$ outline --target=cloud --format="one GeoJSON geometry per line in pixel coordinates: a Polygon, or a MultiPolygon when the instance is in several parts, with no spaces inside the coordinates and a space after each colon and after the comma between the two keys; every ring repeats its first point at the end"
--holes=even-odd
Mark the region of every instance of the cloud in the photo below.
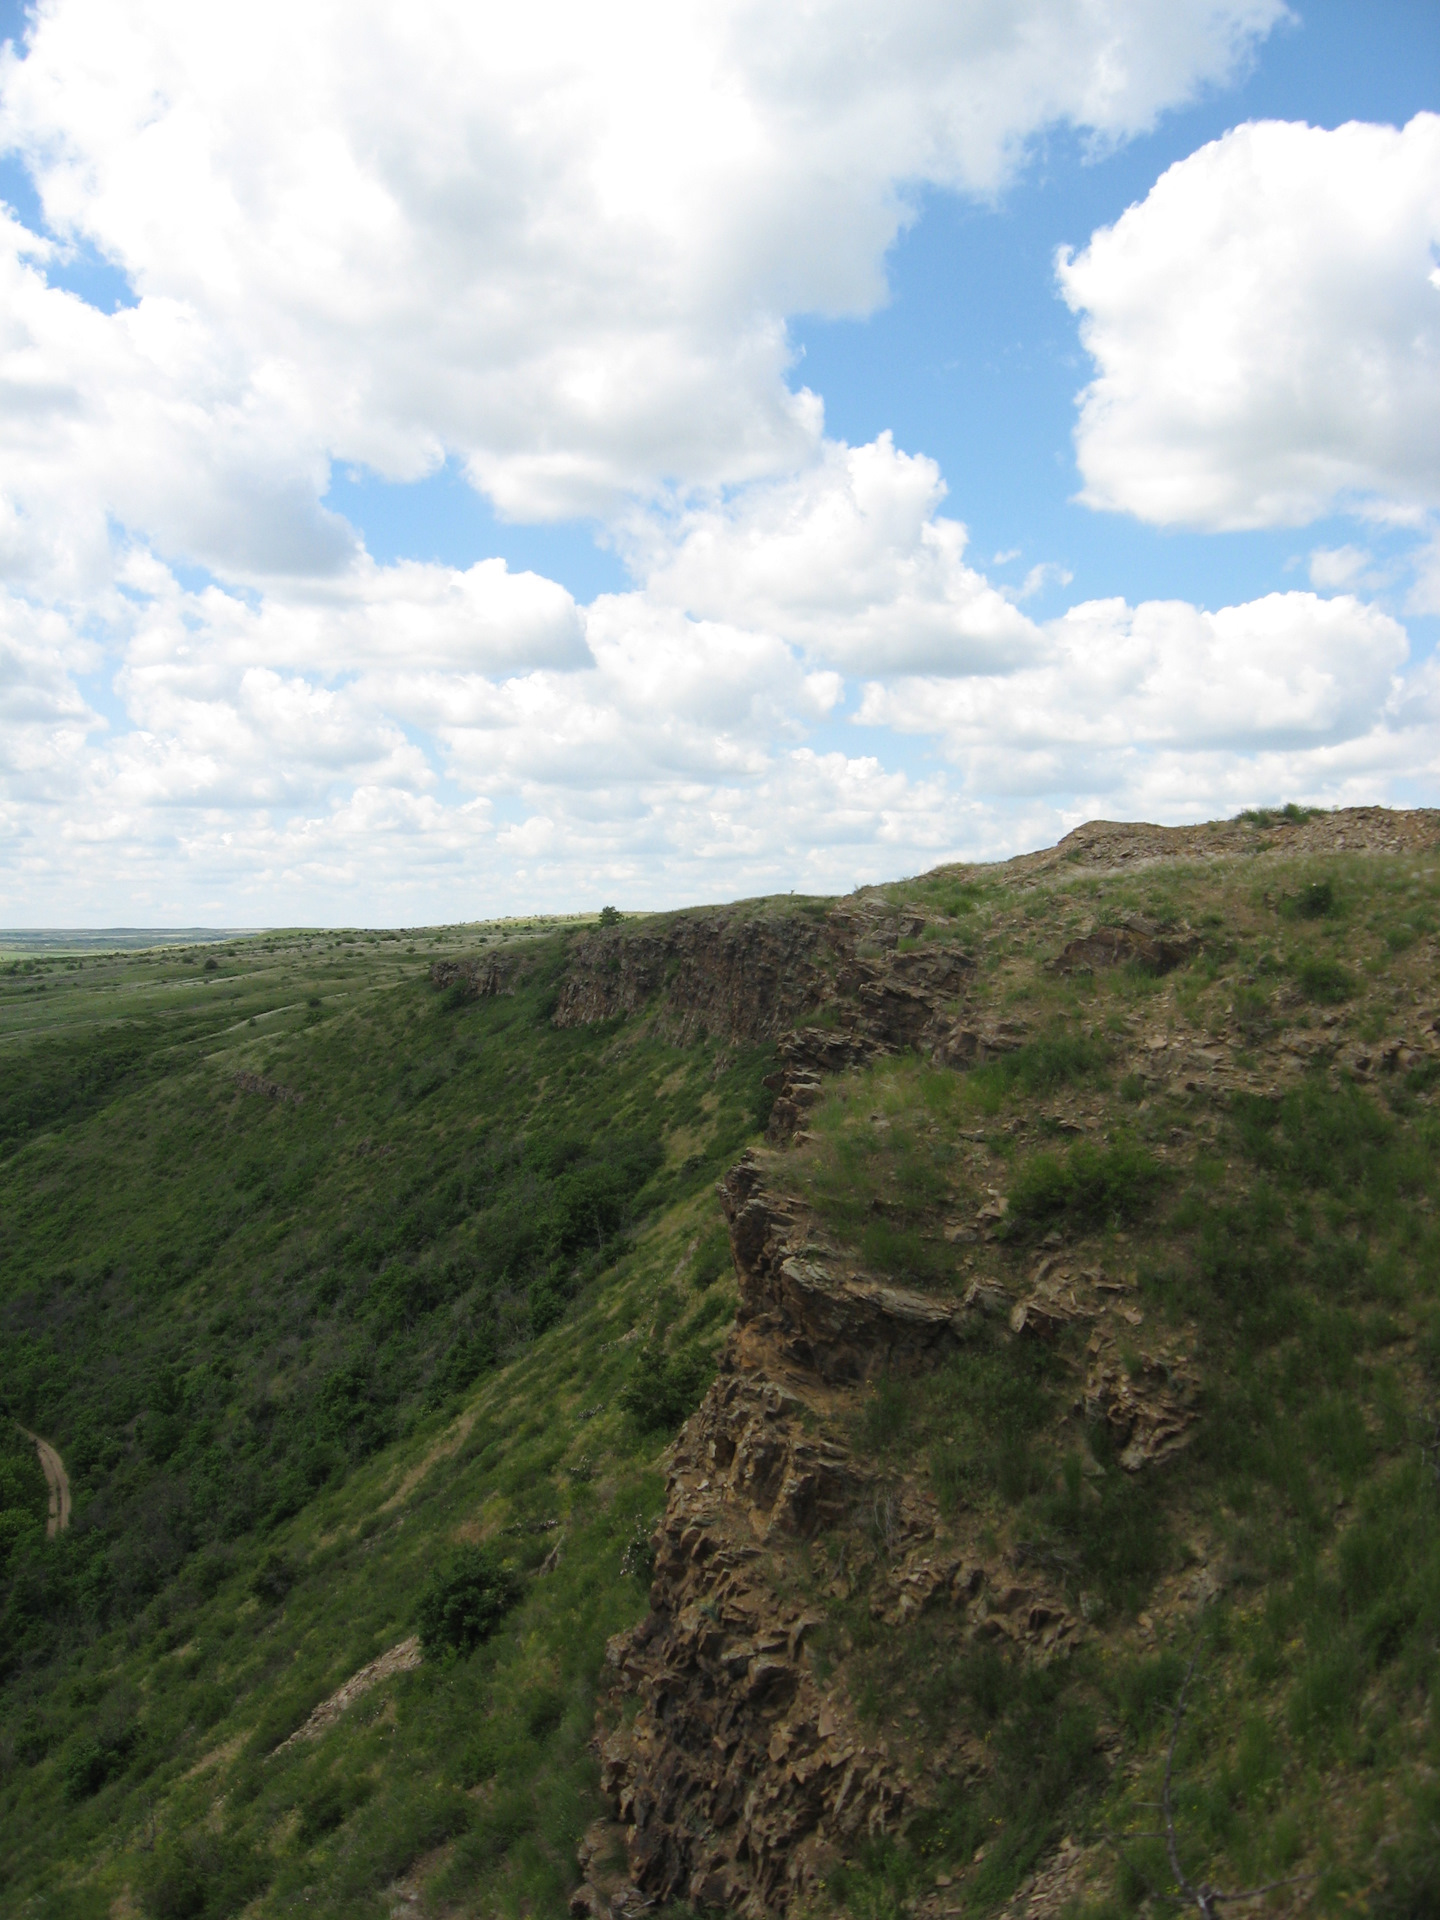
{"type": "Polygon", "coordinates": [[[1129,512],[1153,524],[1219,529],[1305,524],[1339,505],[1363,504],[1378,515],[1414,519],[1440,506],[1440,289],[1434,262],[1440,239],[1440,116],[1421,112],[1403,129],[1352,122],[1331,131],[1278,121],[1243,125],[1169,168],[1147,195],[1076,255],[1062,249],[1056,271],[1099,372],[1080,398],[1076,445],[1088,505],[1129,512]]]}
{"type": "MultiPolygon", "coordinates": [[[[187,918],[219,899],[225,919],[423,919],[616,897],[646,905],[788,887],[839,888],[960,853],[1001,853],[1062,831],[1077,807],[1176,815],[1271,795],[1373,793],[1435,763],[1440,714],[1433,674],[1408,667],[1404,630],[1355,595],[1368,562],[1358,549],[1316,549],[1311,580],[1340,594],[1282,594],[1212,613],[1179,603],[1091,603],[1042,625],[1018,603],[1063,575],[1042,562],[1014,589],[973,565],[936,463],[881,436],[856,448],[825,439],[820,399],[790,390],[790,314],[864,314],[885,298],[885,252],[932,185],[986,197],[1004,190],[1039,131],[1065,122],[1103,146],[1151,125],[1162,108],[1233,72],[1283,10],[1275,0],[822,0],[795,13],[738,0],[527,8],[258,0],[243,16],[164,0],[46,0],[25,57],[0,67],[0,137],[26,158],[51,232],[0,216],[0,888],[7,918],[187,918]],[[581,608],[559,584],[500,563],[378,565],[324,500],[335,461],[410,480],[452,458],[510,516],[604,515],[636,584],[581,608]],[[48,280],[67,246],[91,248],[127,278],[135,301],[107,313],[48,280]]],[[[1336,481],[1384,514],[1423,511],[1426,453],[1381,423],[1363,476],[1336,481]]],[[[1174,386],[1147,231],[1118,248],[1135,293],[1111,331],[1148,312],[1156,377],[1174,386]]],[[[1181,451],[1097,403],[1131,438],[1181,490],[1225,453],[1181,417],[1181,451]]],[[[1112,241],[1098,234],[1067,280],[1106,340],[1112,241]]],[[[1400,205],[1418,123],[1388,139],[1405,161],[1371,167],[1380,204],[1400,205]]],[[[1358,338],[1390,337],[1348,254],[1351,312],[1358,338]]],[[[1267,264],[1250,216],[1218,168],[1240,248],[1267,264]]],[[[1382,268],[1408,234],[1387,213],[1371,246],[1382,268]]],[[[1226,499],[1281,484],[1229,465],[1226,499]]],[[[1291,499],[1309,441],[1279,446],[1291,499]]]]}
{"type": "Polygon", "coordinates": [[[1308,571],[1312,585],[1322,590],[1348,587],[1357,581],[1371,563],[1374,556],[1367,550],[1347,544],[1336,548],[1317,547],[1310,553],[1308,571]]]}
{"type": "Polygon", "coordinates": [[[555,0],[520,8],[458,0],[198,8],[182,0],[49,0],[0,72],[0,141],[24,158],[59,241],[91,248],[127,278],[137,304],[108,315],[46,285],[47,242],[9,222],[0,240],[6,495],[28,531],[26,563],[37,578],[93,570],[111,520],[159,552],[238,578],[345,571],[354,540],[320,504],[335,459],[414,480],[452,454],[504,513],[521,519],[609,511],[632,496],[737,483],[803,465],[821,434],[820,401],[787,388],[790,312],[867,313],[885,298],[884,257],[926,183],[987,195],[1005,184],[1038,131],[1064,121],[1112,142],[1151,125],[1162,108],[1235,71],[1284,9],[1274,0],[992,0],[825,0],[794,14],[746,0],[634,0],[602,8],[555,0]]]}
{"type": "MultiPolygon", "coordinates": [[[[1172,789],[1184,783],[1176,769],[1195,768],[1181,806],[1191,817],[1222,800],[1225,779],[1260,763],[1290,766],[1292,783],[1315,787],[1318,767],[1336,765],[1361,741],[1387,772],[1408,645],[1404,629],[1388,615],[1348,595],[1329,599],[1294,591],[1208,613],[1185,603],[1102,601],[1082,604],[1046,627],[1046,657],[1014,673],[953,682],[923,678],[867,687],[858,716],[862,723],[939,737],[972,794],[1045,797],[1060,807],[1076,794],[1132,814],[1153,790],[1157,765],[1172,789]]],[[[1421,763],[1435,752],[1433,728],[1421,750],[1421,763]]]]}
{"type": "Polygon", "coordinates": [[[832,666],[858,673],[971,673],[1013,664],[1033,647],[1037,631],[1003,594],[963,562],[967,529],[937,512],[946,490],[935,461],[899,452],[887,432],[862,448],[827,443],[821,459],[797,476],[753,487],[723,504],[691,512],[675,523],[649,523],[632,539],[632,565],[643,578],[647,600],[679,607],[694,617],[718,619],[776,634],[832,666]]]}
{"type": "MultiPolygon", "coordinates": [[[[639,905],[796,887],[839,888],[955,855],[1000,854],[1051,838],[1087,814],[1187,818],[1282,796],[1339,801],[1404,787],[1440,754],[1440,689],[1433,667],[1410,668],[1404,628],[1354,595],[1278,594],[1210,613],[1181,602],[1094,601],[1025,631],[1012,649],[914,673],[887,648],[887,607],[909,604],[936,519],[934,477],[883,442],[837,453],[813,489],[769,490],[761,510],[689,522],[678,546],[716,599],[733,564],[732,618],[675,603],[680,568],[660,572],[665,589],[603,596],[580,615],[552,584],[498,570],[373,569],[346,591],[280,582],[262,596],[184,589],[154,557],[134,550],[126,563],[124,658],[113,684],[122,710],[105,729],[77,689],[97,654],[58,614],[10,603],[17,692],[0,683],[0,884],[8,903],[57,897],[101,920],[223,894],[228,919],[360,918],[410,921],[621,896],[639,905]],[[810,595],[827,551],[811,525],[849,527],[856,469],[873,479],[872,511],[885,525],[829,594],[834,650],[810,595]],[[884,761],[846,725],[844,659],[871,664],[854,722],[888,736],[884,761]],[[425,614],[468,604],[478,595],[489,633],[471,658],[464,623],[425,614]],[[766,544],[773,521],[790,594],[771,588],[766,544]],[[789,564],[792,540],[816,568],[789,564]]],[[[960,570],[961,614],[988,583],[960,570]]]]}

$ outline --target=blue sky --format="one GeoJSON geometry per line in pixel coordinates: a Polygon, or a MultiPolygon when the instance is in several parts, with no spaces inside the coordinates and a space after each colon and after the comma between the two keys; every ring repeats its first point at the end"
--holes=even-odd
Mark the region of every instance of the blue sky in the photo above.
{"type": "Polygon", "coordinates": [[[51,0],[39,15],[0,0],[0,31],[17,49],[0,82],[0,195],[8,204],[0,411],[0,919],[412,919],[623,898],[637,905],[857,880],[1042,843],[1088,815],[1196,819],[1264,800],[1429,802],[1440,734],[1432,665],[1440,623],[1440,10],[1415,0],[1283,6],[1269,0],[1036,0],[822,4],[796,23],[745,0],[617,4],[605,22],[565,0],[514,13],[452,0],[358,8],[342,36],[327,16],[263,0],[246,23],[169,0],[51,0]]]}
{"type": "MultiPolygon", "coordinates": [[[[886,256],[891,298],[877,313],[856,321],[794,315],[789,325],[797,356],[791,379],[824,397],[827,431],[857,445],[888,429],[902,447],[937,458],[950,490],[949,510],[968,524],[977,556],[1015,552],[1016,560],[994,571],[1018,581],[1030,566],[1048,561],[1073,573],[1071,585],[1050,582],[1033,610],[1056,613],[1076,599],[1121,594],[1133,599],[1177,596],[1215,607],[1284,585],[1311,545],[1340,545],[1352,532],[1343,515],[1294,529],[1219,535],[1155,529],[1075,504],[1079,483],[1072,447],[1075,396],[1089,374],[1075,319],[1057,295],[1053,263],[1057,246],[1077,246],[1144,196],[1165,168],[1245,119],[1302,120],[1328,129],[1354,119],[1402,125],[1420,110],[1440,108],[1440,9],[1424,0],[1382,0],[1361,10],[1337,0],[1314,0],[1267,38],[1237,84],[1207,87],[1200,101],[1165,114],[1156,130],[1095,159],[1073,128],[1049,132],[1017,179],[989,201],[931,189],[919,197],[919,214],[886,256]]],[[[335,474],[329,500],[361,529],[377,559],[416,556],[462,566],[490,554],[550,574],[582,599],[625,585],[625,569],[595,522],[519,527],[500,522],[451,465],[428,481],[396,487],[356,471],[335,474]]],[[[1420,618],[1410,631],[1428,649],[1440,631],[1434,618],[1420,618]]]]}
{"type": "MultiPolygon", "coordinates": [[[[1164,169],[1243,120],[1273,118],[1332,128],[1354,118],[1403,126],[1416,112],[1440,106],[1440,8],[1420,0],[1382,0],[1367,8],[1318,0],[1296,7],[1296,25],[1277,29],[1257,52],[1248,78],[1165,115],[1155,132],[1088,163],[1081,138],[1067,129],[1046,136],[1034,160],[992,206],[934,192],[890,256],[891,304],[865,322],[797,321],[802,376],[825,395],[828,430],[860,443],[889,426],[903,446],[935,455],[950,485],[952,509],[968,524],[978,554],[1021,550],[1011,572],[1048,560],[1074,573],[1070,586],[1049,585],[1036,610],[1056,612],[1075,599],[1121,594],[1131,599],[1177,596],[1213,606],[1252,597],[1286,583],[1288,566],[1317,544],[1339,545],[1352,531],[1339,515],[1305,528],[1218,535],[1147,528],[1126,515],[1098,514],[1074,502],[1080,484],[1073,453],[1074,398],[1090,371],[1074,318],[1056,294],[1053,264],[1057,246],[1079,245],[1145,195],[1164,169]]],[[[1423,621],[1426,644],[1433,645],[1438,626],[1423,621]]]]}

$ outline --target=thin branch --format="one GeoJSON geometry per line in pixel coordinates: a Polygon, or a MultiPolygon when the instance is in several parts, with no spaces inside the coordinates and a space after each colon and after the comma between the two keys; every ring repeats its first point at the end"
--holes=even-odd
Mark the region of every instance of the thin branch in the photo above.
{"type": "Polygon", "coordinates": [[[1215,1920],[1212,1896],[1209,1889],[1196,1889],[1181,1868],[1173,1815],[1171,1792],[1175,1755],[1187,1691],[1199,1659],[1200,1642],[1197,1630],[1196,1643],[1176,1700],[1172,1716],[1172,1729],[1167,1751],[1163,1781],[1162,1800],[1168,1857],[1176,1882],[1195,1903],[1204,1920],[1215,1920]]]}
{"type": "Polygon", "coordinates": [[[1275,1889],[1314,1881],[1321,1876],[1313,1873],[1276,1879],[1253,1888],[1237,1891],[1225,1891],[1217,1889],[1206,1889],[1213,1906],[1258,1898],[1275,1889]]]}
{"type": "Polygon", "coordinates": [[[1317,1879],[1315,1874],[1285,1877],[1248,1889],[1230,1891],[1203,1884],[1197,1887],[1186,1876],[1180,1864],[1171,1795],[1175,1755],[1188,1687],[1199,1659],[1200,1648],[1198,1628],[1196,1645],[1177,1696],[1172,1718],[1172,1730],[1166,1758],[1162,1802],[1165,1818],[1165,1836],[1171,1868],[1177,1883],[1194,1903],[1203,1920],[1219,1920],[1218,1907],[1258,1898],[1275,1889],[1317,1879]]]}

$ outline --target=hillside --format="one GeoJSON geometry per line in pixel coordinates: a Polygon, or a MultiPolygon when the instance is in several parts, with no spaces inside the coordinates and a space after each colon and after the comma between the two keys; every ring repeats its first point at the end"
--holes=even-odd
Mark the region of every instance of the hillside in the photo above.
{"type": "Polygon", "coordinates": [[[0,1555],[0,1912],[44,1916],[797,1914],[1120,1915],[1271,1884],[1268,1911],[1416,1916],[1440,1909],[1440,1735],[1429,1706],[1440,1641],[1440,1376],[1435,1089],[1440,1083],[1440,813],[1290,811],[1182,830],[1091,824],[1047,852],[816,901],[788,898],[603,925],[533,921],[393,935],[283,933],[147,952],[24,953],[0,960],[0,1555]],[[72,1523],[47,1536],[47,1486],[24,1426],[57,1448],[72,1484],[72,1523]]]}

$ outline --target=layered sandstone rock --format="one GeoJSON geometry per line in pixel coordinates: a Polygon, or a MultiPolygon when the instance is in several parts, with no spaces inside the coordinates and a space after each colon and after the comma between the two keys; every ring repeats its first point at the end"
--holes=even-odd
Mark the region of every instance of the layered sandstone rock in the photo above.
{"type": "Polygon", "coordinates": [[[638,1711],[602,1741],[602,1785],[614,1802],[629,1869],[622,1881],[589,1872],[571,1907],[577,1914],[624,1915],[653,1902],[684,1898],[757,1917],[777,1911],[864,1836],[893,1829],[910,1789],[883,1742],[863,1736],[843,1695],[823,1685],[807,1657],[807,1640],[825,1616],[787,1594],[777,1576],[777,1554],[849,1520],[866,1495],[870,1474],[835,1436],[838,1394],[902,1354],[921,1353],[949,1335],[956,1309],[796,1258],[796,1211],[766,1190],[764,1161],[749,1154],[721,1186],[742,1288],[742,1309],[716,1381],[670,1453],[666,1509],[657,1534],[650,1612],[637,1629],[612,1641],[608,1659],[619,1693],[638,1696],[638,1711]]]}
{"type": "Polygon", "coordinates": [[[561,1027],[591,1024],[620,1015],[635,1015],[660,996],[662,1022],[676,1039],[690,1042],[703,1032],[744,1041],[773,1039],[823,998],[827,976],[820,960],[826,949],[824,918],[800,912],[765,913],[688,913],[586,933],[572,942],[553,1020],[561,1027]]]}

